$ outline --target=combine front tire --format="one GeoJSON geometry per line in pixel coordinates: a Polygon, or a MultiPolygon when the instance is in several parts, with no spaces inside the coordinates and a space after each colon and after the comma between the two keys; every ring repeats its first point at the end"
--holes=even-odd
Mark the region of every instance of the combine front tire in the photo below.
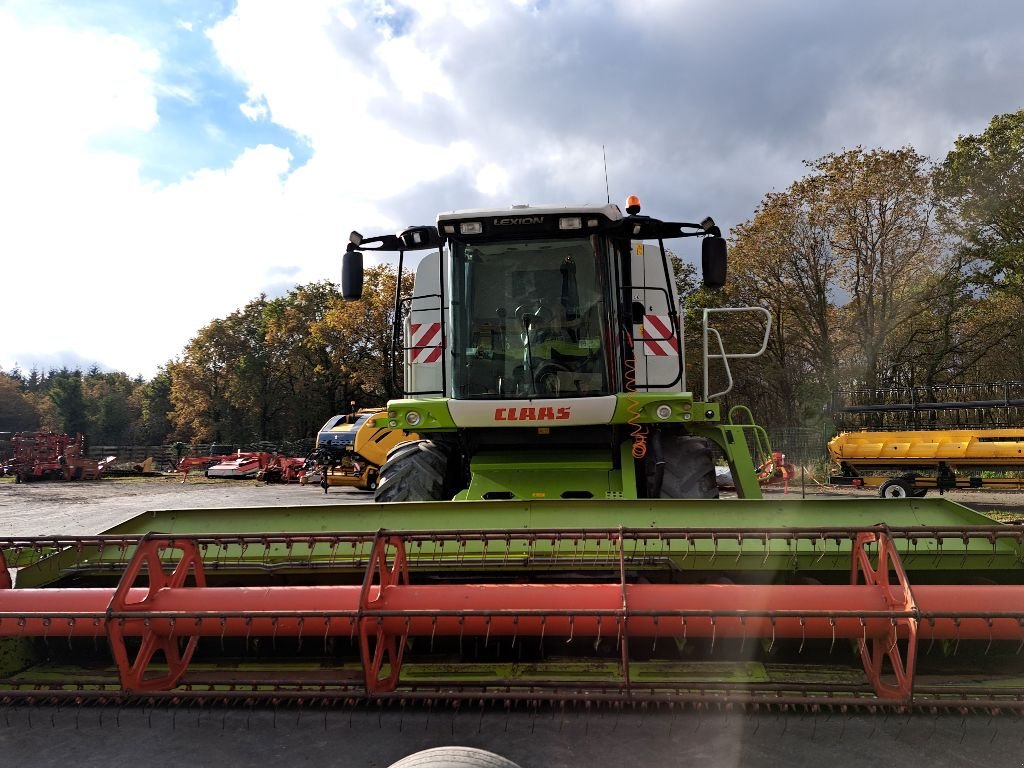
{"type": "Polygon", "coordinates": [[[404,758],[392,764],[389,768],[520,768],[517,764],[494,753],[479,749],[467,747],[448,746],[424,750],[404,758]]]}
{"type": "MultiPolygon", "coordinates": [[[[703,438],[690,435],[674,435],[666,434],[661,437],[660,452],[664,464],[659,497],[676,499],[697,498],[707,499],[718,498],[718,489],[713,458],[709,442],[703,438]]],[[[649,477],[656,471],[652,463],[648,468],[649,477]]]]}
{"type": "Polygon", "coordinates": [[[431,440],[417,440],[398,445],[389,452],[386,461],[378,473],[374,501],[383,502],[446,500],[453,496],[450,481],[449,452],[431,440]]]}

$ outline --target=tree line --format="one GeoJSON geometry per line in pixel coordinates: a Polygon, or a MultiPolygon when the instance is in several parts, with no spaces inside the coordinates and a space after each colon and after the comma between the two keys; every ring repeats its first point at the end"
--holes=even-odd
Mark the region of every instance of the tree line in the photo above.
{"type": "MultiPolygon", "coordinates": [[[[771,310],[774,326],[765,357],[731,363],[736,386],[725,404],[749,404],[762,424],[779,427],[818,426],[829,419],[824,409],[833,391],[844,388],[932,387],[949,383],[1024,380],[1024,112],[997,115],[982,134],[960,137],[942,162],[933,162],[912,148],[843,150],[806,163],[807,173],[783,191],[766,194],[752,217],[730,233],[730,280],[722,292],[703,291],[692,268],[681,269],[679,281],[690,348],[695,350],[704,306],[760,306],[771,310]]],[[[364,302],[346,303],[330,281],[300,285],[281,298],[261,296],[224,318],[213,320],[149,381],[98,370],[0,371],[0,433],[39,429],[88,433],[93,444],[158,444],[172,441],[246,443],[311,437],[328,416],[366,405],[378,405],[397,395],[388,365],[396,272],[388,266],[367,269],[364,302]]],[[[752,317],[727,316],[716,322],[731,350],[747,351],[761,335],[752,317]]],[[[689,381],[699,382],[701,374],[691,354],[689,381]]],[[[411,275],[404,276],[403,294],[411,291],[411,275]]],[[[722,370],[712,370],[712,379],[722,383],[722,370]]]]}
{"type": "MultiPolygon", "coordinates": [[[[150,381],[98,370],[0,371],[0,433],[36,430],[87,434],[93,445],[164,444],[174,441],[237,444],[294,440],[311,437],[330,416],[360,407],[378,405],[397,395],[387,360],[394,310],[395,270],[386,265],[366,269],[363,302],[344,302],[336,285],[327,281],[297,286],[281,298],[258,297],[226,317],[210,322],[189,342],[178,359],[167,362],[150,381]]],[[[404,293],[411,293],[411,277],[404,276],[404,293]]]]}

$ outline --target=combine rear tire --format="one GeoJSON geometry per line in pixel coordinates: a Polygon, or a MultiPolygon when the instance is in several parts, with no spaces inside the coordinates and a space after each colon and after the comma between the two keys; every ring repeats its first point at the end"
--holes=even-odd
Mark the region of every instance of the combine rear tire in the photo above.
{"type": "MultiPolygon", "coordinates": [[[[678,435],[664,434],[661,438],[661,454],[664,461],[664,468],[659,497],[679,499],[692,498],[718,498],[718,489],[713,458],[710,445],[706,439],[689,435],[678,435]]],[[[655,469],[652,461],[648,466],[648,475],[652,476],[655,469]]]]}
{"type": "Polygon", "coordinates": [[[517,764],[491,752],[475,748],[448,746],[424,750],[404,758],[392,764],[389,768],[520,768],[517,764]]]}
{"type": "Polygon", "coordinates": [[[449,452],[431,440],[417,440],[398,445],[389,452],[386,461],[379,471],[374,501],[383,502],[447,500],[453,496],[449,481],[449,452]]]}

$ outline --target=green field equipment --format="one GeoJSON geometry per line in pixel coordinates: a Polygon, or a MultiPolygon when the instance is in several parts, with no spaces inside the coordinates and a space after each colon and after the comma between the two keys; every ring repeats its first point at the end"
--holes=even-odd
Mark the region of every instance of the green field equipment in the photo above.
{"type": "Polygon", "coordinates": [[[691,235],[703,237],[704,280],[712,288],[725,280],[725,243],[711,219],[690,225],[643,217],[632,202],[624,216],[616,206],[512,209],[443,214],[436,224],[374,239],[352,234],[343,279],[345,295],[358,295],[363,251],[423,251],[409,303],[396,296],[395,354],[402,366],[404,397],[389,404],[373,425],[405,436],[382,463],[373,504],[153,511],[93,536],[47,536],[0,539],[0,697],[8,703],[358,707],[474,707],[510,712],[546,704],[584,709],[654,707],[790,711],[983,712],[1024,711],[1024,532],[942,499],[773,500],[761,498],[754,462],[772,449],[745,407],[724,412],[720,399],[731,387],[730,359],[759,355],[767,343],[768,314],[759,308],[705,310],[702,342],[703,392],[689,390],[674,272],[663,241],[691,235]],[[740,310],[764,319],[764,335],[729,352],[714,320],[740,310]],[[714,452],[729,463],[739,499],[715,499],[714,452]],[[711,365],[724,374],[724,391],[713,391],[711,365]]]}

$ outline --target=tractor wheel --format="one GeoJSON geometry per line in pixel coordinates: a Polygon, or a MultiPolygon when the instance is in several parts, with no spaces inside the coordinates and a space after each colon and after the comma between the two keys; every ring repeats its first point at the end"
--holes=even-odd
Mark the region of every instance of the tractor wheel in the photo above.
{"type": "MultiPolygon", "coordinates": [[[[687,435],[674,435],[666,434],[661,437],[661,453],[665,463],[660,492],[660,498],[673,498],[677,499],[694,498],[718,498],[718,489],[713,458],[709,442],[703,438],[687,435]]],[[[648,476],[653,478],[654,468],[653,462],[648,465],[648,476]]]]}
{"type": "Polygon", "coordinates": [[[467,747],[447,746],[424,750],[408,756],[392,764],[389,768],[520,768],[517,764],[489,751],[467,747]]]}
{"type": "Polygon", "coordinates": [[[455,494],[451,491],[449,460],[449,452],[431,440],[417,440],[398,445],[389,452],[387,459],[380,469],[376,481],[375,502],[448,500],[455,494]]]}
{"type": "Polygon", "coordinates": [[[879,489],[878,495],[883,498],[906,498],[914,495],[914,490],[911,484],[900,478],[893,478],[882,484],[879,489]]]}

